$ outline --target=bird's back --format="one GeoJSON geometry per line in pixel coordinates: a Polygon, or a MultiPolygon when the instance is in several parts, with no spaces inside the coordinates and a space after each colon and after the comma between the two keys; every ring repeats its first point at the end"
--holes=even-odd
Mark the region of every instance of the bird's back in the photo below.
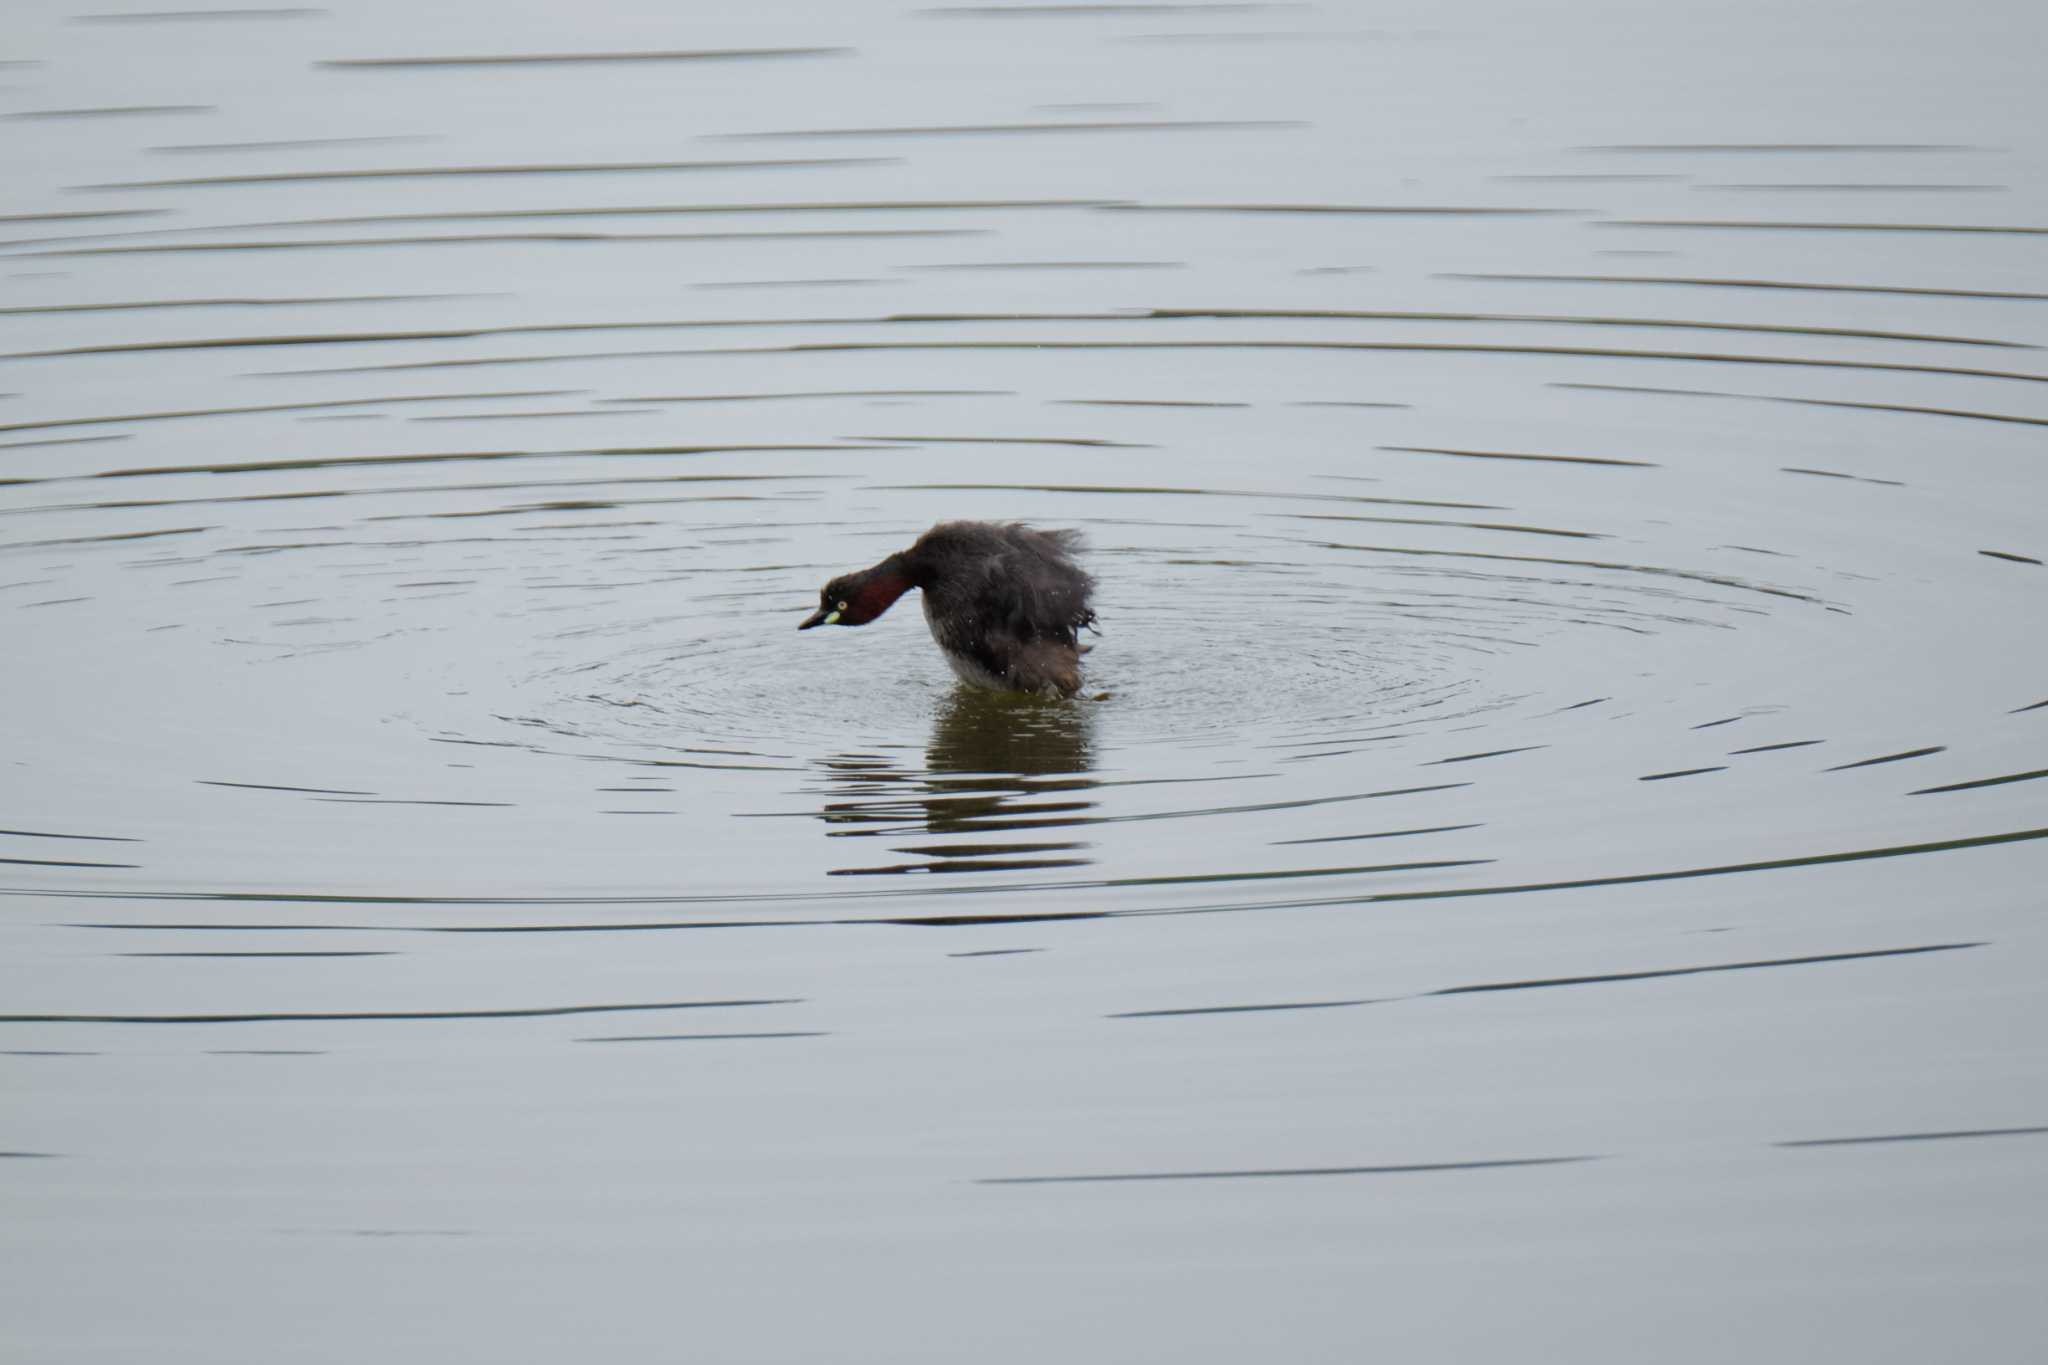
{"type": "Polygon", "coordinates": [[[1067,530],[1042,531],[1016,523],[946,522],[933,527],[907,553],[925,597],[925,612],[934,637],[963,678],[988,685],[973,672],[985,673],[999,685],[1026,691],[1053,691],[1070,696],[1080,685],[1078,631],[1094,621],[1089,601],[1094,581],[1070,557],[1080,546],[1080,534],[1067,530]]]}

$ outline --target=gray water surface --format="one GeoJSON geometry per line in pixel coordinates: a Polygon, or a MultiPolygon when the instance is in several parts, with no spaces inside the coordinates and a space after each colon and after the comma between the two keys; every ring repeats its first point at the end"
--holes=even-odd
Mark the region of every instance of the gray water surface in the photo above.
{"type": "Polygon", "coordinates": [[[1881,4],[876,6],[396,5],[113,13],[30,0],[0,43],[0,1211],[0,1340],[22,1361],[448,1359],[992,1361],[2033,1358],[2048,1254],[2048,944],[2040,925],[2047,838],[2048,158],[2036,7],[1881,4]],[[1102,624],[1083,701],[1003,699],[956,685],[909,605],[863,631],[794,631],[822,583],[958,516],[1082,529],[1102,624]]]}

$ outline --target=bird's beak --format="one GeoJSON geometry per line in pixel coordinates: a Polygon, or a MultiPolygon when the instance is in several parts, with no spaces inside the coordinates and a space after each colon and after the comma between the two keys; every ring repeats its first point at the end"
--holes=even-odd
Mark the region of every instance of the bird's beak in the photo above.
{"type": "Polygon", "coordinates": [[[798,630],[806,630],[821,625],[829,625],[834,624],[838,621],[840,613],[836,610],[828,611],[822,608],[798,625],[798,630]]]}

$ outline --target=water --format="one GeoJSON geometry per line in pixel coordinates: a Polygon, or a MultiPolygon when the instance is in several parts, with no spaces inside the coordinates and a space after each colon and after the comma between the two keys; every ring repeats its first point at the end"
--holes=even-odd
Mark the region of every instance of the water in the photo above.
{"type": "Polygon", "coordinates": [[[2048,197],[2033,9],[1987,5],[1960,23],[1907,6],[1361,10],[1349,6],[761,7],[718,17],[617,4],[126,13],[23,6],[0,68],[0,594],[8,739],[0,813],[7,1338],[24,1360],[339,1359],[490,1353],[762,1359],[1343,1359],[1375,1346],[1428,1358],[1768,1354],[2025,1358],[2044,1260],[2041,877],[2048,839],[2042,444],[2048,197]],[[860,631],[795,632],[819,585],[951,517],[1018,518],[1085,531],[1103,626],[1085,701],[1057,705],[962,690],[909,609],[860,631]]]}

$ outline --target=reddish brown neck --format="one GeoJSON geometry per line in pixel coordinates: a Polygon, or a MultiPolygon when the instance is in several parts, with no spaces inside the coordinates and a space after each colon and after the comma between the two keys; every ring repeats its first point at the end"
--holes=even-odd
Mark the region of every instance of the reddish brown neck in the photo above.
{"type": "Polygon", "coordinates": [[[849,600],[848,609],[841,619],[848,624],[864,624],[881,616],[898,598],[915,585],[906,567],[900,564],[898,556],[893,556],[866,572],[849,600]]]}

